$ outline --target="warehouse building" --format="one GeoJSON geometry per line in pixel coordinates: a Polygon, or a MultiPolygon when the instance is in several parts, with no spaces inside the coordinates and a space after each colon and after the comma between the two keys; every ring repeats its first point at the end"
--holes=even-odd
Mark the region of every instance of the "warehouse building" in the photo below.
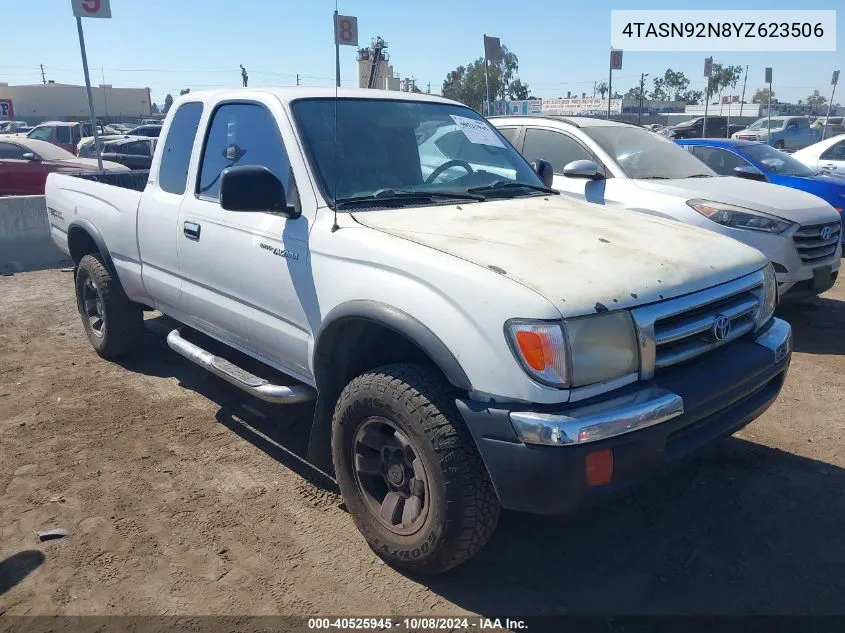
{"type": "MultiPolygon", "coordinates": [[[[27,121],[30,125],[49,120],[82,120],[90,117],[85,86],[49,82],[45,84],[25,85],[10,85],[6,83],[0,83],[0,101],[11,104],[13,115],[4,118],[27,121]]],[[[151,116],[150,88],[116,88],[108,84],[92,85],[92,94],[97,118],[104,122],[116,122],[133,120],[151,116]]]]}

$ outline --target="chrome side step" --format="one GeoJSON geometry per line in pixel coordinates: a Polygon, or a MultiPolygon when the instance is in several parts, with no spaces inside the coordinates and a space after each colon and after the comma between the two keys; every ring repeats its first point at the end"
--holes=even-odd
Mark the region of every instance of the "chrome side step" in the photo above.
{"type": "Polygon", "coordinates": [[[293,404],[314,401],[317,395],[315,390],[305,385],[297,385],[289,386],[272,384],[267,380],[254,375],[223,358],[212,354],[183,338],[178,328],[171,331],[167,336],[167,343],[169,347],[184,357],[233,385],[264,401],[277,404],[293,404]]]}

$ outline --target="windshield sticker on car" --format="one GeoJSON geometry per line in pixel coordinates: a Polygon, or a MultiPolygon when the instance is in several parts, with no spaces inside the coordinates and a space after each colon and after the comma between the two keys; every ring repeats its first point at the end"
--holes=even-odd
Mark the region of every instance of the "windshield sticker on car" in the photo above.
{"type": "Polygon", "coordinates": [[[458,127],[464,134],[471,143],[505,148],[502,142],[492,129],[484,123],[470,118],[454,115],[450,115],[458,127]]]}

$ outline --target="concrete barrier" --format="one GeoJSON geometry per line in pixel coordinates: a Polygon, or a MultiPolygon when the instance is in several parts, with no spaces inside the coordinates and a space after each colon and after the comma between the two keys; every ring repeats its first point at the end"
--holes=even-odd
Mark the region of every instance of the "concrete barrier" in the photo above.
{"type": "Polygon", "coordinates": [[[0,198],[0,271],[20,272],[26,270],[34,270],[61,266],[69,261],[66,255],[57,248],[51,238],[44,196],[11,196],[0,198]]]}

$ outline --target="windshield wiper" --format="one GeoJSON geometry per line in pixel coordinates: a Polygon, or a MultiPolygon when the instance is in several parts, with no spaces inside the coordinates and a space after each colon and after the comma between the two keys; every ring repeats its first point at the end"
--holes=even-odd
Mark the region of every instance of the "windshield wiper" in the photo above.
{"type": "Polygon", "coordinates": [[[485,201],[486,197],[465,191],[420,191],[385,189],[380,189],[368,195],[341,198],[336,201],[337,209],[361,203],[376,204],[394,204],[398,202],[425,201],[430,201],[443,199],[485,201]]]}
{"type": "Polygon", "coordinates": [[[645,180],[665,180],[670,179],[670,178],[663,176],[643,176],[638,179],[645,180]]]}
{"type": "Polygon", "coordinates": [[[689,178],[707,178],[714,177],[710,174],[695,174],[693,175],[687,177],[689,178]]]}
{"type": "Polygon", "coordinates": [[[468,193],[492,192],[495,191],[521,188],[544,193],[559,195],[558,191],[548,187],[517,182],[501,181],[496,181],[488,185],[469,188],[468,193]]]}

